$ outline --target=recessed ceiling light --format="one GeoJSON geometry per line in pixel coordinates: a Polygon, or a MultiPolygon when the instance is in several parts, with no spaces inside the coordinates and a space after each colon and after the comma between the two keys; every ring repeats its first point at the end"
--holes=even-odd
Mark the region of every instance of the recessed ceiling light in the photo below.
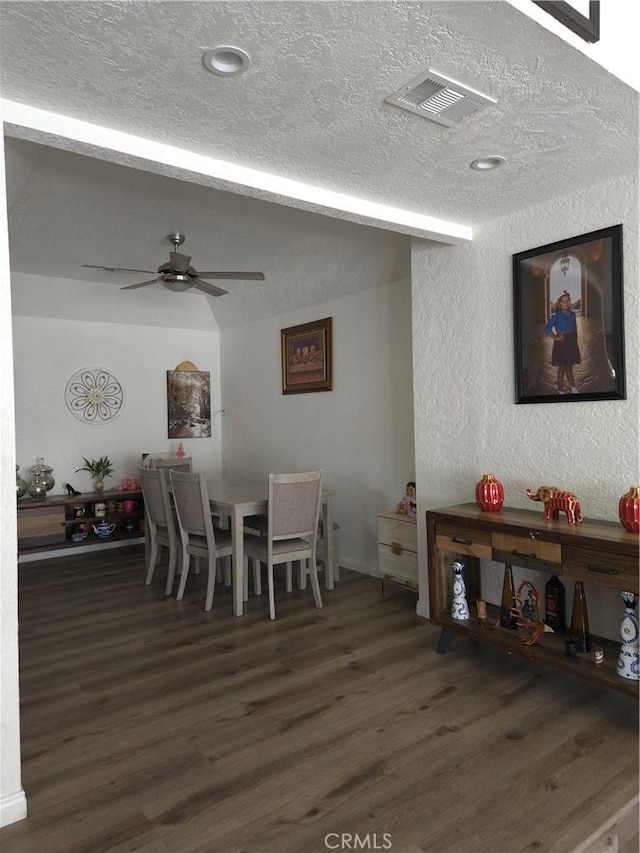
{"type": "Polygon", "coordinates": [[[220,46],[207,50],[203,56],[203,63],[208,70],[215,74],[222,76],[231,76],[244,72],[250,67],[251,61],[250,57],[246,51],[234,46],[220,46]]]}
{"type": "Polygon", "coordinates": [[[477,171],[485,171],[494,169],[504,164],[506,160],[503,156],[497,155],[491,155],[479,158],[475,160],[470,164],[470,168],[477,171]]]}

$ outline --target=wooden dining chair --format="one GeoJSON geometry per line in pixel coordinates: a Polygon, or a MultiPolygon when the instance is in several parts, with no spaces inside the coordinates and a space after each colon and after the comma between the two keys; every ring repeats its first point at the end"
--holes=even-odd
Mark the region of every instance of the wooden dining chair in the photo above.
{"type": "Polygon", "coordinates": [[[178,539],[174,517],[169,496],[167,481],[160,470],[154,470],[138,468],[138,476],[144,500],[150,547],[149,551],[145,584],[150,586],[155,569],[160,557],[162,547],[167,547],[169,554],[169,563],[165,591],[165,595],[170,595],[173,587],[178,551],[178,539]]]}
{"type": "Polygon", "coordinates": [[[291,564],[294,560],[307,561],[315,604],[319,609],[323,606],[321,597],[316,564],[316,549],[322,486],[322,470],[285,474],[269,473],[268,496],[268,527],[266,536],[245,535],[244,548],[246,559],[252,558],[267,565],[269,593],[270,619],[275,619],[274,566],[282,563],[291,564]]]}
{"type": "Polygon", "coordinates": [[[215,534],[204,474],[197,472],[190,473],[171,470],[170,475],[172,492],[178,520],[178,524],[182,545],[181,577],[176,600],[182,600],[186,586],[191,556],[208,558],[208,572],[205,611],[211,610],[215,591],[217,558],[230,558],[232,553],[231,532],[219,530],[215,534]]]}

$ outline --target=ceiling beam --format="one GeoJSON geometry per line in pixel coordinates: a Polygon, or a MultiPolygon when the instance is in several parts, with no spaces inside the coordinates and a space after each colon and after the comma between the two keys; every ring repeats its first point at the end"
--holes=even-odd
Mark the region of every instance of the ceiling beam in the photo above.
{"type": "Polygon", "coordinates": [[[348,195],[214,158],[126,133],[8,100],[1,100],[5,134],[15,137],[161,175],[361,224],[451,245],[472,241],[472,227],[348,195]]]}

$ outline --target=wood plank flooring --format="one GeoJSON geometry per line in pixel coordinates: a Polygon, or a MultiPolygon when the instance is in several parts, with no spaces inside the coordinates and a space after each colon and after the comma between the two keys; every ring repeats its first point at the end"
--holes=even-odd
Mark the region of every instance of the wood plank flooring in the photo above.
{"type": "Polygon", "coordinates": [[[382,597],[378,580],[344,570],[334,592],[323,591],[324,609],[315,610],[310,589],[287,596],[281,584],[277,591],[277,620],[269,621],[267,596],[250,598],[244,618],[233,618],[231,589],[217,587],[212,612],[204,613],[205,577],[191,576],[183,603],[162,595],[166,568],[162,564],[151,587],[145,587],[142,551],[134,549],[25,564],[20,570],[20,641],[23,774],[29,817],[0,831],[1,853],[324,853],[328,850],[390,850],[396,853],[558,853],[638,850],[637,817],[632,802],[638,791],[638,709],[632,699],[458,637],[447,656],[434,653],[440,631],[415,615],[415,594],[388,584],[382,597]]]}

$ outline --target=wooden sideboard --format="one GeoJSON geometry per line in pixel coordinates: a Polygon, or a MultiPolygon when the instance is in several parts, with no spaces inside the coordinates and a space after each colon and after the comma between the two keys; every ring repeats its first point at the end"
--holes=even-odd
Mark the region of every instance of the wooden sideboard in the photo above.
{"type": "MultiPolygon", "coordinates": [[[[568,658],[564,647],[568,634],[544,634],[534,645],[524,645],[513,630],[488,627],[477,619],[475,601],[482,597],[480,560],[489,560],[556,575],[566,580],[585,581],[587,602],[602,586],[639,593],[639,537],[623,529],[619,523],[587,519],[581,524],[569,525],[563,515],[557,520],[543,521],[541,512],[503,507],[499,512],[484,512],[474,502],[430,511],[426,513],[430,615],[431,621],[443,628],[439,651],[445,651],[453,632],[460,632],[478,641],[502,648],[509,652],[540,660],[590,681],[597,682],[637,698],[639,694],[639,682],[617,676],[616,668],[620,644],[592,635],[592,646],[601,646],[605,651],[604,667],[596,668],[591,653],[568,658]],[[462,621],[451,618],[453,572],[452,563],[456,555],[463,558],[470,618],[462,621]]],[[[567,618],[570,622],[572,596],[572,588],[567,589],[567,618]]],[[[489,617],[499,616],[499,607],[488,605],[489,617]]],[[[503,568],[489,565],[489,571],[503,572],[503,568]]],[[[620,618],[625,613],[621,599],[620,618]]]]}
{"type": "Polygon", "coordinates": [[[35,500],[26,496],[17,503],[18,554],[23,554],[112,542],[116,540],[137,540],[144,535],[144,505],[141,491],[112,491],[82,493],[76,496],[48,495],[44,500],[35,500]],[[93,528],[102,521],[114,526],[112,533],[105,537],[98,536],[93,528]],[[84,524],[87,534],[85,539],[75,542],[72,536],[84,524]],[[94,510],[96,503],[106,503],[107,509],[104,516],[96,516],[94,510]],[[136,505],[131,513],[125,513],[123,505],[125,501],[133,501],[136,505]],[[83,515],[75,516],[74,507],[79,507],[83,515]]]}

